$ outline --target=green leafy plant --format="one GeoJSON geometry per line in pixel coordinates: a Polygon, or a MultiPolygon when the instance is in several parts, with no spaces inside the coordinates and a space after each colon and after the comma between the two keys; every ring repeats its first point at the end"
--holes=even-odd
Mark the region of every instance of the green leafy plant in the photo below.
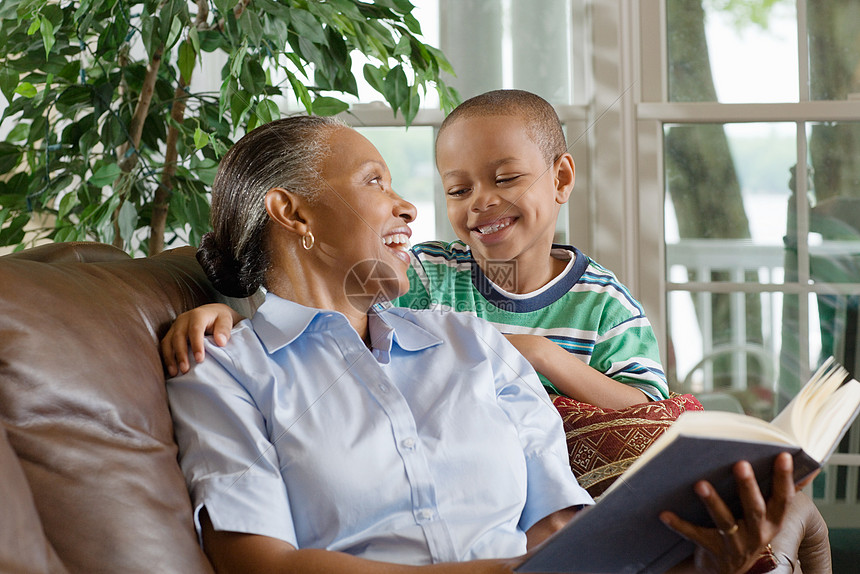
{"type": "Polygon", "coordinates": [[[208,193],[219,159],[239,134],[280,116],[287,97],[296,99],[308,114],[333,115],[348,110],[342,94],[359,95],[352,60],[356,51],[367,57],[362,76],[409,125],[428,89],[436,89],[443,109],[453,108],[459,96],[439,78],[442,72],[454,73],[441,51],[420,41],[421,30],[408,0],[378,0],[373,3],[349,0],[3,0],[0,4],[0,90],[9,103],[2,117],[3,128],[12,128],[0,146],[0,245],[24,246],[37,239],[104,241],[133,252],[155,254],[178,239],[195,244],[208,226],[208,193]],[[221,52],[225,56],[219,92],[192,93],[191,79],[200,69],[204,54],[221,52]]]}

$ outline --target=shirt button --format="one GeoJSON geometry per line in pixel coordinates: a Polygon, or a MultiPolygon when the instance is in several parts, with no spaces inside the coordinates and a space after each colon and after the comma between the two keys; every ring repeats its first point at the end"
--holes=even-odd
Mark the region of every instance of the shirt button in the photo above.
{"type": "Polygon", "coordinates": [[[414,448],[415,446],[415,440],[412,438],[406,438],[401,443],[403,447],[410,450],[414,448]]]}
{"type": "Polygon", "coordinates": [[[388,385],[384,384],[379,384],[378,388],[381,392],[386,393],[388,392],[388,385]]]}
{"type": "Polygon", "coordinates": [[[425,520],[427,520],[433,517],[433,511],[429,509],[421,509],[418,513],[419,518],[425,520]]]}

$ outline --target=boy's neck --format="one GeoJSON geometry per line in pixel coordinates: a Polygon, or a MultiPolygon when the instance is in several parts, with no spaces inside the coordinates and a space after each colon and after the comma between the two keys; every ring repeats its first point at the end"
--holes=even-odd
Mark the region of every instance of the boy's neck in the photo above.
{"type": "Polygon", "coordinates": [[[504,261],[505,262],[495,261],[478,260],[477,262],[482,271],[495,285],[508,292],[518,294],[525,294],[537,291],[562,273],[569,262],[550,256],[540,261],[534,261],[527,264],[520,260],[504,261]]]}

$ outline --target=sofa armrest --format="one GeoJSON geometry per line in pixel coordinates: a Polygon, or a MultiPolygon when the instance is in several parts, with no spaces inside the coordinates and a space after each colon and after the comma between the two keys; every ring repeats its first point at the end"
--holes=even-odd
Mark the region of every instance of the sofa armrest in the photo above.
{"type": "MultiPolygon", "coordinates": [[[[35,545],[45,540],[70,572],[94,572],[211,574],[212,568],[199,546],[193,523],[193,512],[182,472],[178,465],[158,341],[178,313],[218,298],[194,256],[194,248],[177,249],[147,258],[133,259],[108,245],[75,243],[47,245],[0,258],[0,422],[30,495],[28,499],[36,513],[28,526],[5,530],[4,501],[12,496],[0,498],[0,532],[20,532],[25,539],[38,535],[35,545]]],[[[34,568],[6,568],[0,562],[0,572],[42,572],[34,568]]]]}
{"type": "Polygon", "coordinates": [[[111,245],[91,242],[67,242],[46,244],[4,256],[11,259],[20,259],[45,263],[72,263],[76,262],[83,263],[116,261],[132,259],[123,251],[111,245]]]}
{"type": "Polygon", "coordinates": [[[67,572],[50,543],[45,536],[29,485],[20,464],[18,457],[8,441],[5,427],[0,424],[0,498],[4,507],[0,515],[0,572],[25,572],[33,574],[54,574],[67,572]]]}

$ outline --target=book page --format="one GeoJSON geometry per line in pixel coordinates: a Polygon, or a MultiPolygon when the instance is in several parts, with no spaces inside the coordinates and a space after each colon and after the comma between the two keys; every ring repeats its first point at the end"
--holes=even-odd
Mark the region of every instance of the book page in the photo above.
{"type": "Polygon", "coordinates": [[[833,358],[829,357],[789,403],[773,420],[773,424],[796,436],[798,432],[806,435],[802,429],[813,419],[823,403],[844,379],[847,373],[833,358]]]}
{"type": "Polygon", "coordinates": [[[809,427],[808,434],[803,439],[807,453],[815,459],[822,462],[831,454],[837,445],[836,444],[853,420],[853,416],[860,407],[860,384],[855,380],[851,380],[838,389],[821,409],[809,427]]]}
{"type": "Polygon", "coordinates": [[[860,383],[853,380],[846,381],[849,376],[848,372],[830,357],[818,370],[798,394],[771,423],[796,438],[797,444],[802,445],[809,455],[821,462],[829,455],[860,406],[860,383]]]}

